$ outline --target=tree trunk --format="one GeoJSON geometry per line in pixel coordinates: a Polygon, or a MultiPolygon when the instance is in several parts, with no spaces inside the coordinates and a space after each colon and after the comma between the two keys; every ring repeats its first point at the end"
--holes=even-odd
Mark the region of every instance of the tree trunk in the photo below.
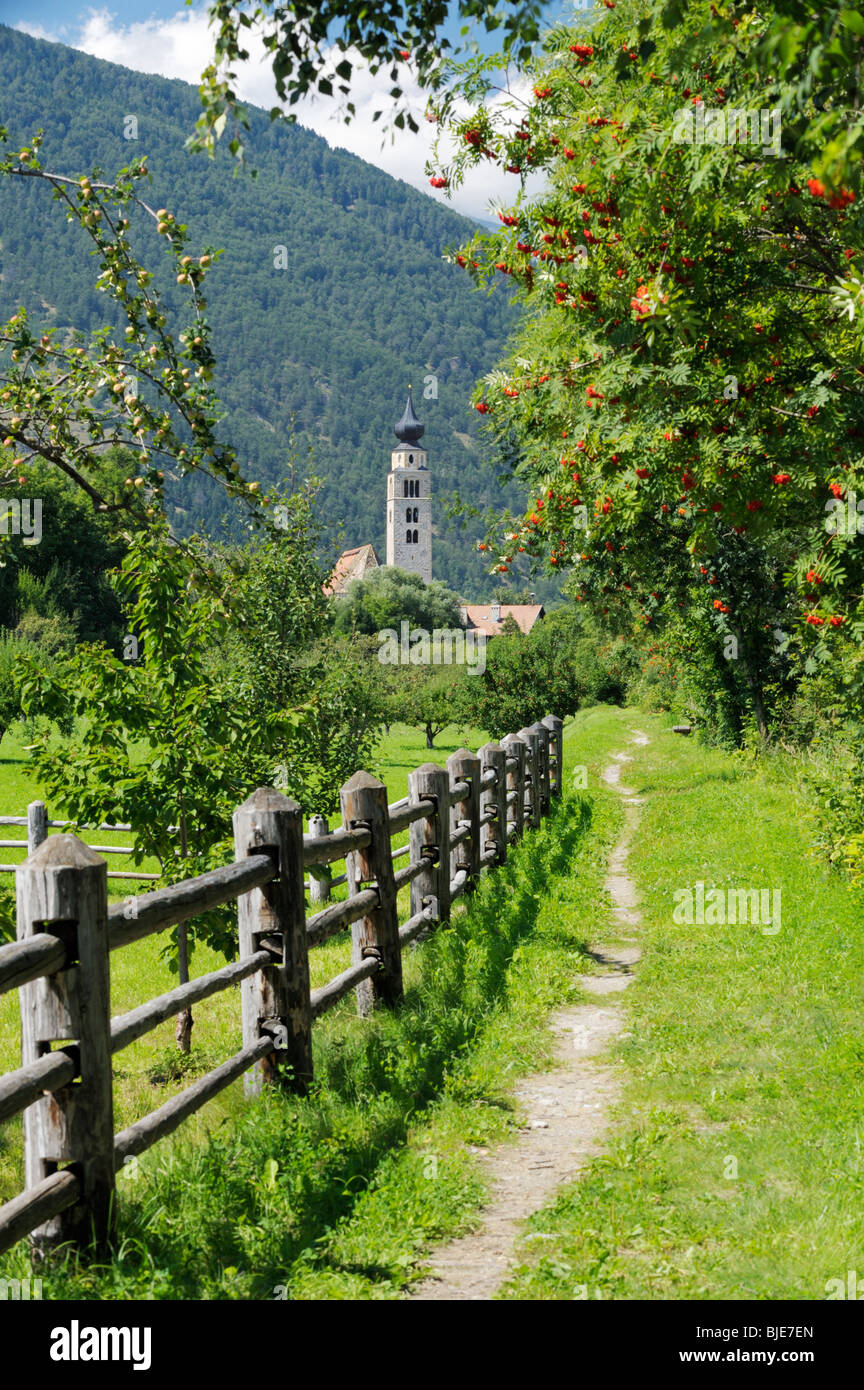
{"type": "Polygon", "coordinates": [[[427,749],[434,749],[434,734],[431,723],[431,721],[426,723],[425,729],[426,743],[427,749]]]}
{"type": "MultiPolygon", "coordinates": [[[[191,1008],[186,1008],[177,1015],[175,1034],[176,1043],[179,1050],[187,1055],[191,1049],[191,1033],[194,1022],[191,1008]]],[[[188,983],[189,979],[187,930],[185,923],[178,926],[178,978],[180,984],[188,983]]]]}
{"type": "Polygon", "coordinates": [[[750,672],[749,666],[745,666],[745,675],[748,679],[759,735],[766,742],[769,737],[769,731],[767,717],[760,684],[750,672]]]}
{"type": "MultiPolygon", "coordinates": [[[[186,1008],[177,1015],[175,1038],[178,1049],[187,1055],[191,1050],[191,1034],[194,1023],[191,1008],[186,1008]]],[[[178,927],[178,979],[180,984],[189,983],[189,962],[188,939],[186,924],[181,922],[178,927]]],[[[188,850],[187,831],[185,813],[181,812],[180,819],[181,851],[181,859],[185,860],[188,850]]]]}
{"type": "Polygon", "coordinates": [[[758,732],[762,740],[767,741],[769,737],[769,731],[761,684],[748,656],[747,647],[744,640],[743,631],[740,625],[736,625],[734,630],[738,645],[738,655],[741,662],[756,721],[758,732]]]}

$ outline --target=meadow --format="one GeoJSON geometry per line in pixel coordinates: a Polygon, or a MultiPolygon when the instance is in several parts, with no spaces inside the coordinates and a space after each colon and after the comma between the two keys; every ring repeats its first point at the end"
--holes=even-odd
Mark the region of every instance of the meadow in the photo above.
{"type": "MultiPolygon", "coordinates": [[[[361,1021],[349,996],[314,1027],[316,1087],[304,1100],[271,1093],[250,1104],[238,1082],[119,1178],[118,1234],[112,1258],[101,1266],[61,1262],[46,1275],[46,1298],[398,1299],[423,1272],[435,1244],[478,1226],[486,1193],[478,1154],[511,1140],[525,1121],[512,1097],[517,1078],[552,1065],[551,1009],[584,997],[577,978],[596,969],[588,947],[615,938],[604,882],[607,857],[623,825],[620,798],[600,780],[600,771],[640,728],[651,740],[627,765],[626,780],[644,799],[629,861],[641,897],[643,958],[622,1004],[627,1021],[611,1056],[623,1086],[604,1154],[530,1219],[512,1276],[496,1296],[506,1299],[823,1299],[828,1282],[864,1265],[861,1136],[864,1120],[861,899],[811,851],[809,807],[791,759],[729,754],[674,736],[665,717],[598,705],[564,724],[565,796],[550,816],[455,910],[451,924],[405,955],[405,1003],[361,1021]],[[770,886],[782,892],[782,930],[767,933],[757,925],[674,924],[674,892],[701,881],[709,887],[770,886]]],[[[169,1026],[120,1055],[116,1079],[117,1128],[182,1087],[169,1026]]],[[[190,1070],[210,1065],[239,1046],[239,1002],[231,991],[198,1007],[190,1070]]],[[[153,940],[116,954],[114,1012],[171,984],[153,940]]],[[[408,771],[430,756],[412,731],[394,727],[380,759],[391,800],[405,793],[408,771]]],[[[15,1125],[8,1125],[0,1154],[5,1197],[20,1183],[20,1147],[15,1125]]],[[[312,954],[316,983],[345,965],[350,948],[347,934],[312,954]]],[[[16,1064],[17,1015],[4,1000],[3,1066],[16,1064]]],[[[477,747],[484,735],[448,729],[432,756],[441,761],[459,744],[477,747]]],[[[23,1276],[28,1260],[24,1242],[0,1261],[0,1274],[23,1276]]],[[[204,951],[193,961],[196,973],[212,966],[204,951]]]]}
{"type": "MultiPolygon", "coordinates": [[[[115,1126],[117,1130],[146,1114],[188,1084],[187,1077],[205,1072],[241,1046],[239,986],[196,1006],[192,1054],[183,1058],[174,1045],[174,1022],[169,1020],[122,1052],[115,1067],[115,1126]]],[[[154,935],[112,954],[112,1014],[119,1014],[175,986],[178,978],[171,970],[166,934],[154,935]]],[[[404,726],[392,726],[382,742],[373,772],[386,784],[390,802],[407,795],[409,771],[431,759],[443,761],[461,746],[479,747],[487,738],[478,730],[449,728],[442,732],[432,753],[427,751],[422,733],[404,726]]],[[[28,760],[26,733],[17,725],[0,742],[0,814],[23,815],[28,803],[44,795],[28,760]]],[[[0,1127],[0,1201],[6,1201],[20,1189],[22,1168],[21,1119],[0,1127]]],[[[20,1029],[17,995],[12,992],[0,996],[0,1073],[19,1066],[20,1029]]],[[[350,963],[350,932],[346,930],[310,954],[313,987],[323,984],[350,963]]],[[[192,955],[192,976],[204,974],[224,964],[224,958],[205,945],[196,946],[192,955]]],[[[205,1133],[220,1105],[231,1112],[237,1087],[214,1102],[207,1114],[193,1117],[186,1129],[205,1133]]],[[[0,851],[1,862],[13,864],[26,858],[26,829],[4,826],[2,838],[20,840],[23,848],[0,851]]],[[[109,880],[109,894],[114,901],[136,892],[146,893],[153,885],[132,877],[127,881],[109,880]]],[[[121,844],[130,842],[126,832],[87,831],[85,837],[90,843],[121,844]]],[[[134,871],[136,867],[130,856],[110,855],[109,869],[134,871]]],[[[399,896],[400,918],[407,916],[409,891],[406,887],[399,896]]],[[[144,860],[139,867],[145,871],[159,870],[156,861],[144,860]]],[[[12,873],[0,875],[3,886],[14,889],[12,873]]],[[[347,894],[344,885],[333,889],[336,901],[347,894]]],[[[344,872],[344,861],[331,866],[335,877],[344,872]]],[[[62,819],[62,813],[48,805],[49,818],[62,819]]],[[[407,842],[407,834],[393,839],[394,847],[407,842]]]]}
{"type": "MultiPolygon", "coordinates": [[[[291,1298],[394,1297],[414,1275],[426,1247],[476,1220],[484,1193],[471,1150],[505,1139],[521,1122],[509,1094],[517,1076],[547,1063],[552,1048],[545,1018],[556,1001],[576,995],[575,975],[586,966],[586,928],[595,926],[605,857],[619,818],[615,802],[572,793],[493,875],[485,874],[470,905],[456,907],[450,927],[405,955],[405,1006],[361,1021],[350,996],[315,1026],[315,1091],[305,1100],[270,1094],[250,1106],[238,1083],[121,1177],[116,1256],[105,1267],[59,1266],[48,1276],[45,1297],[272,1298],[283,1288],[291,1298]]],[[[122,1053],[116,1083],[117,1126],[152,1108],[183,1084],[159,1071],[170,1045],[170,1026],[148,1049],[122,1053]]],[[[198,1010],[192,1065],[207,1066],[239,1046],[239,1004],[230,991],[198,1010]]],[[[171,983],[152,946],[115,971],[113,1012],[171,983]]],[[[405,793],[409,769],[430,757],[410,730],[393,729],[387,751],[393,765],[386,782],[392,799],[405,793]]],[[[315,980],[323,980],[346,963],[347,936],[313,953],[315,980]]],[[[5,1196],[20,1184],[20,1144],[10,1124],[2,1152],[5,1196]]],[[[437,742],[434,757],[483,741],[476,731],[448,730],[437,742]]],[[[0,1263],[5,1273],[25,1268],[26,1250],[23,1242],[0,1263]]],[[[565,734],[565,765],[572,760],[572,727],[565,734]]],[[[15,1030],[14,1011],[4,1019],[4,1040],[15,1030]]],[[[194,960],[195,972],[209,967],[203,952],[194,960]]],[[[15,1064],[14,1044],[3,1064],[15,1064]]]]}

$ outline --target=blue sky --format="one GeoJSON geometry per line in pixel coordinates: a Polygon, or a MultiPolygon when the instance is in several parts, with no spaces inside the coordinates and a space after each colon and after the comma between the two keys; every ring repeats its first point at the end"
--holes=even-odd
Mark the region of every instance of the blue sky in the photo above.
{"type": "MultiPolygon", "coordinates": [[[[65,43],[92,55],[139,71],[184,80],[196,85],[211,56],[206,0],[188,6],[178,0],[9,0],[0,0],[0,21],[37,37],[65,43]]],[[[297,112],[300,123],[317,132],[333,146],[345,148],[439,200],[443,196],[431,190],[425,169],[434,129],[421,120],[419,134],[391,132],[383,140],[381,124],[373,122],[373,114],[382,104],[381,81],[365,71],[359,73],[352,93],[358,113],[348,126],[339,119],[333,102],[321,97],[303,102],[297,112]]],[[[490,202],[513,197],[512,179],[490,168],[468,181],[451,202],[456,209],[474,217],[488,217],[490,202]]],[[[247,42],[252,57],[237,69],[241,99],[267,109],[276,104],[272,75],[260,42],[247,42]]],[[[403,87],[412,98],[419,117],[426,101],[413,82],[409,65],[404,66],[403,87]]],[[[586,0],[551,0],[546,8],[550,21],[572,6],[585,8],[586,0]]],[[[457,42],[461,23],[457,17],[448,24],[448,37],[457,42]]],[[[477,34],[485,49],[495,50],[495,37],[477,34]]]]}
{"type": "Polygon", "coordinates": [[[78,3],[74,0],[0,0],[0,18],[2,22],[14,27],[23,22],[40,25],[60,34],[64,24],[77,31],[89,11],[106,9],[123,22],[128,23],[156,18],[166,18],[184,8],[183,0],[123,0],[109,0],[104,5],[95,0],[88,3],[78,3]]]}
{"type": "MultiPolygon", "coordinates": [[[[71,37],[78,33],[91,11],[107,11],[123,25],[168,18],[187,8],[182,0],[88,0],[88,4],[75,0],[0,0],[0,21],[14,27],[23,24],[42,27],[56,34],[58,38],[66,38],[65,28],[71,37]]],[[[460,24],[456,18],[448,26],[446,33],[454,41],[458,36],[460,24]]],[[[565,8],[561,0],[555,0],[546,7],[554,17],[565,8]]],[[[207,5],[196,0],[193,9],[206,9],[207,5]]]]}

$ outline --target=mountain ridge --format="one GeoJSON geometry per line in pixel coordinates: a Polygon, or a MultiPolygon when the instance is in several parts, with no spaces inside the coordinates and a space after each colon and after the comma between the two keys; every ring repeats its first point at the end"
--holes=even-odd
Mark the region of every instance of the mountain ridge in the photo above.
{"type": "MultiPolygon", "coordinates": [[[[395,423],[412,380],[424,422],[436,497],[435,575],[457,588],[487,589],[492,582],[470,542],[477,530],[463,534],[444,517],[445,497],[458,487],[479,508],[502,500],[497,465],[479,438],[469,398],[475,380],[494,365],[516,313],[502,291],[487,297],[471,290],[462,272],[441,260],[441,251],[471,235],[475,224],[350,152],[331,149],[322,137],[297,125],[270,122],[267,113],[250,106],[249,157],[258,177],[238,176],[225,150],[212,161],[183,149],[198,112],[197,90],[179,80],[146,75],[0,25],[0,119],[16,142],[44,127],[42,166],[73,175],[101,167],[107,176],[147,152],[154,198],[188,224],[196,247],[211,243],[225,250],[208,286],[208,308],[218,363],[215,384],[227,413],[222,433],[236,448],[248,475],[271,483],[286,468],[292,416],[295,420],[295,468],[323,476],[320,511],[331,534],[341,520],[345,547],[370,542],[383,551],[386,479],[395,423]],[[437,380],[438,400],[423,399],[423,381],[437,380]],[[131,115],[137,120],[138,141],[123,138],[131,115]]],[[[0,315],[6,317],[23,302],[35,319],[86,330],[111,319],[109,302],[92,288],[95,272],[84,252],[86,237],[56,214],[46,188],[0,185],[0,315]],[[43,300],[56,309],[46,320],[43,300]]],[[[142,226],[134,245],[156,277],[170,307],[179,304],[155,230],[142,226]]],[[[191,524],[219,531],[221,505],[216,491],[195,480],[184,499],[191,524]]]]}

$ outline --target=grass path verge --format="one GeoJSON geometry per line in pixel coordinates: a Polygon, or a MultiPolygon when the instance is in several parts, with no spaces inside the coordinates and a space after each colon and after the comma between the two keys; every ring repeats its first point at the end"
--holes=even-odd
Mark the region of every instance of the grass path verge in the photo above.
{"type": "Polygon", "coordinates": [[[642,962],[626,1000],[628,1034],[615,1045],[625,1081],[618,1134],[609,1151],[531,1220],[529,1234],[545,1232],[544,1254],[527,1239],[523,1264],[498,1296],[513,1299],[824,1299],[850,1269],[864,1273],[864,1035],[862,899],[808,855],[807,806],[793,781],[673,735],[659,721],[639,716],[652,741],[626,766],[626,782],[645,799],[629,857],[642,908],[642,962]],[[783,898],[780,931],[742,924],[673,924],[674,892],[699,883],[722,889],[780,889],[783,898]]]}

